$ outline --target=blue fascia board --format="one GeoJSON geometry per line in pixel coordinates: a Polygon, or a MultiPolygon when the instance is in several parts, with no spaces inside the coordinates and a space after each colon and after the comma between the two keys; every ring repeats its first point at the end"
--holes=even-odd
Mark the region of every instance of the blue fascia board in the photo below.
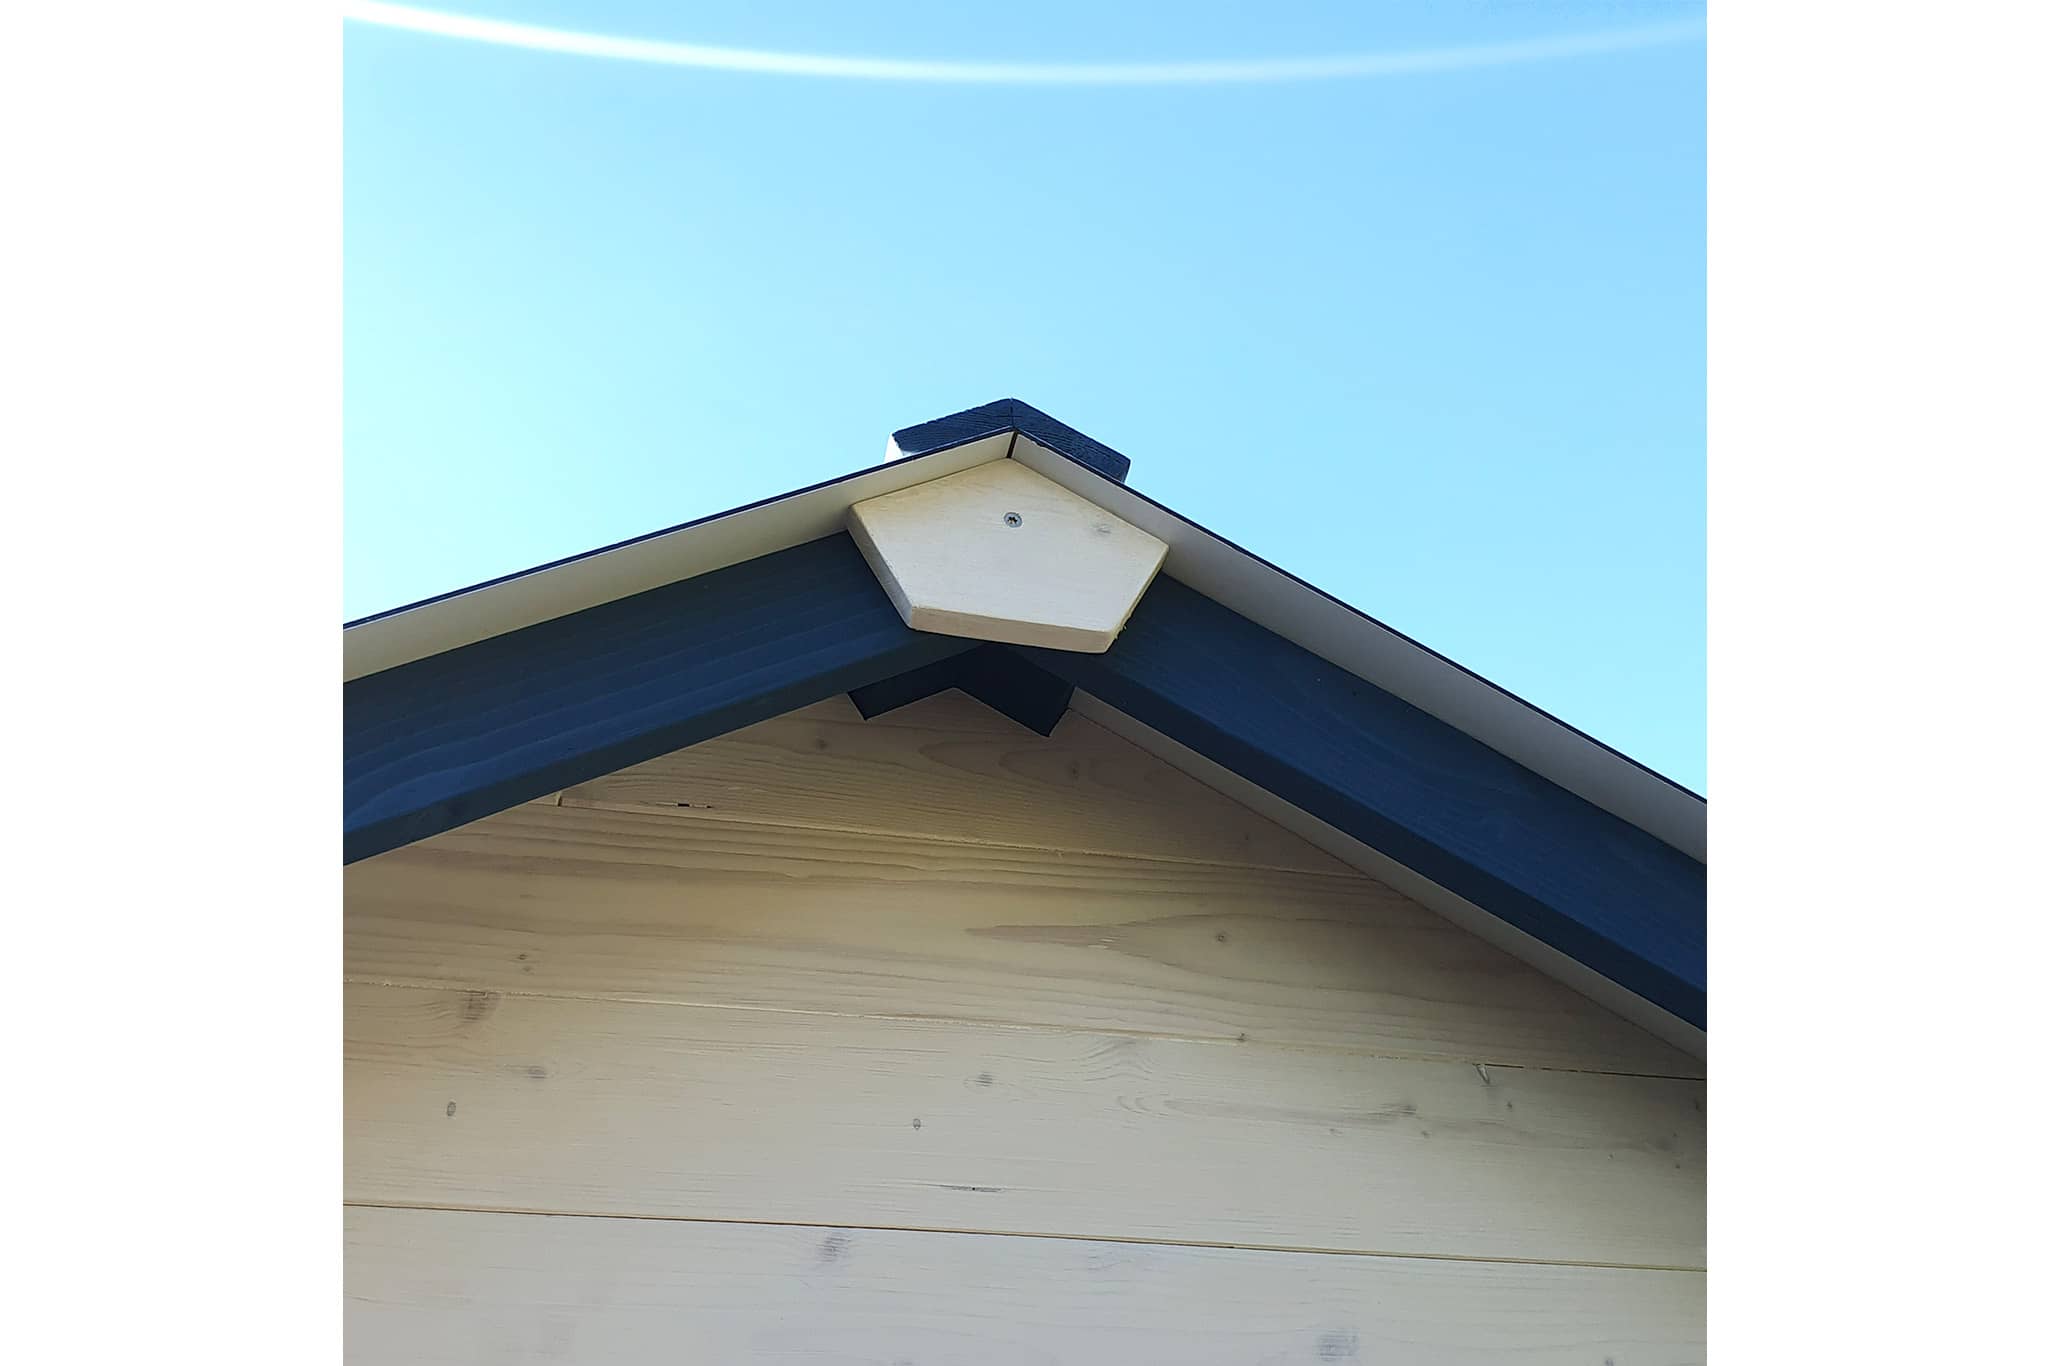
{"type": "Polygon", "coordinates": [[[1369,682],[1362,680],[1163,574],[1154,581],[1110,651],[1097,655],[1018,646],[1020,656],[1385,855],[1697,1027],[1705,1028],[1706,871],[1703,864],[1369,682]]]}
{"type": "Polygon", "coordinates": [[[353,862],[729,731],[975,648],[979,642],[912,631],[904,624],[848,535],[841,533],[357,679],[344,685],[344,862],[353,862]]]}

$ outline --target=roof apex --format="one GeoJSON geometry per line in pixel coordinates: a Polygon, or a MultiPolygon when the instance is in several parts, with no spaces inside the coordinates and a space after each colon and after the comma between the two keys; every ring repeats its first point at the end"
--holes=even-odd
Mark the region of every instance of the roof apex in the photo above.
{"type": "Polygon", "coordinates": [[[1690,1052],[1704,1052],[1706,800],[1127,485],[1125,457],[1018,400],[1006,399],[896,432],[885,464],[354,624],[345,631],[345,858],[366,856],[841,691],[855,694],[864,713],[934,686],[965,686],[1036,730],[1050,726],[1069,705],[1570,985],[1690,1052]],[[1014,463],[1165,545],[1167,558],[1110,650],[1096,653],[938,634],[908,625],[845,528],[858,506],[913,487],[958,488],[954,475],[1014,463]]]}
{"type": "Polygon", "coordinates": [[[1007,432],[1022,434],[1040,445],[1096,473],[1121,483],[1126,480],[1131,463],[1126,456],[1021,400],[1008,397],[898,430],[891,435],[889,459],[928,454],[1007,432]]]}

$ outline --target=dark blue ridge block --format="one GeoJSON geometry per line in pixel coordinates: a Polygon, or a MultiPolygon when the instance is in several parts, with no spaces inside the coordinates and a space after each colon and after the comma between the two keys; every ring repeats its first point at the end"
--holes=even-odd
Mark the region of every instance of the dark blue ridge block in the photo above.
{"type": "Polygon", "coordinates": [[[1018,655],[1359,840],[1697,1027],[1706,1027],[1706,871],[1704,865],[1411,705],[1163,575],[1154,581],[1111,650],[1100,656],[1020,646],[1018,655]]]}
{"type": "Polygon", "coordinates": [[[1008,646],[989,644],[849,693],[849,697],[865,720],[956,687],[985,705],[1038,734],[1049,736],[1068,709],[1074,686],[1022,659],[1008,646]]]}
{"type": "Polygon", "coordinates": [[[1118,482],[1126,480],[1131,462],[1125,456],[1022,401],[1010,397],[896,431],[891,439],[904,456],[921,455],[965,444],[992,435],[1019,432],[1076,463],[1118,482]]]}
{"type": "Polygon", "coordinates": [[[357,679],[344,685],[344,861],[359,860],[739,727],[969,651],[978,642],[912,631],[905,626],[849,536],[839,534],[357,679]]]}
{"type": "Polygon", "coordinates": [[[961,672],[960,661],[965,656],[955,655],[849,692],[848,697],[865,721],[959,686],[961,672]]]}
{"type": "Polygon", "coordinates": [[[991,645],[960,657],[961,690],[1026,728],[1049,737],[1069,707],[1074,690],[1073,684],[1029,662],[1008,645],[991,645]]]}

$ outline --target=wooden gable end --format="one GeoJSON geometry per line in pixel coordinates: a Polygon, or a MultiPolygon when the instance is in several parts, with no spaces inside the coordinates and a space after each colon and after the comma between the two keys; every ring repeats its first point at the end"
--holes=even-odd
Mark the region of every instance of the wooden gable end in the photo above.
{"type": "Polygon", "coordinates": [[[843,695],[747,726],[355,863],[345,871],[350,1354],[360,1360],[422,1360],[487,1345],[509,1358],[553,1342],[574,1359],[977,1359],[1688,1361],[1699,1359],[1704,1299],[1704,1086],[1699,1062],[1073,712],[1040,737],[954,690],[865,719],[843,695]]]}

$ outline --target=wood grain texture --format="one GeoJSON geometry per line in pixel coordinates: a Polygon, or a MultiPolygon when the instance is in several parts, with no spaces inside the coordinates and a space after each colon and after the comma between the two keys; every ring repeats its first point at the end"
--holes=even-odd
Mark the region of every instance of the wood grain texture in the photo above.
{"type": "Polygon", "coordinates": [[[1395,1060],[1337,1053],[922,1021],[896,1021],[356,984],[346,990],[346,1197],[364,1203],[1023,1233],[1267,1247],[1696,1268],[1704,1256],[1703,1088],[1698,1082],[1395,1060]]]}
{"type": "Polygon", "coordinates": [[[1706,867],[1655,837],[1547,780],[1382,688],[1351,674],[1167,576],[1150,587],[1109,653],[1097,655],[1018,647],[1036,665],[1241,776],[1697,1027],[1706,1025],[1706,867]]]}
{"type": "Polygon", "coordinates": [[[1078,691],[1070,699],[1073,711],[1186,773],[1414,901],[1693,1057],[1704,1061],[1707,1051],[1706,1034],[1610,981],[1582,963],[1428,881],[1348,835],[1302,811],[1151,728],[1078,691]]]}
{"type": "Polygon", "coordinates": [[[1166,556],[1166,543],[1019,463],[1003,459],[854,504],[849,510],[847,528],[907,625],[924,632],[1097,653],[1108,648],[1166,556]]]}
{"type": "Polygon", "coordinates": [[[356,1208],[347,1211],[346,1357],[363,1366],[433,1366],[461,1362],[578,1362],[590,1366],[670,1366],[674,1363],[913,1363],[922,1366],[1053,1366],[1058,1363],[1174,1363],[1178,1366],[1600,1366],[1684,1366],[1704,1362],[1704,1276],[1694,1273],[1298,1254],[897,1231],[356,1208]]]}
{"type": "Polygon", "coordinates": [[[1693,1076],[1699,1063],[1366,877],[1013,848],[677,817],[653,812],[528,805],[351,867],[345,873],[345,970],[360,980],[887,1016],[942,1017],[1313,1046],[1431,1058],[1693,1076]]]}
{"type": "Polygon", "coordinates": [[[1340,861],[1080,716],[1065,716],[1049,739],[1028,734],[1014,722],[960,692],[948,690],[865,721],[848,698],[839,696],[575,786],[564,794],[568,804],[640,805],[690,818],[734,819],[1035,847],[1337,872],[1349,871],[1340,861]]]}

